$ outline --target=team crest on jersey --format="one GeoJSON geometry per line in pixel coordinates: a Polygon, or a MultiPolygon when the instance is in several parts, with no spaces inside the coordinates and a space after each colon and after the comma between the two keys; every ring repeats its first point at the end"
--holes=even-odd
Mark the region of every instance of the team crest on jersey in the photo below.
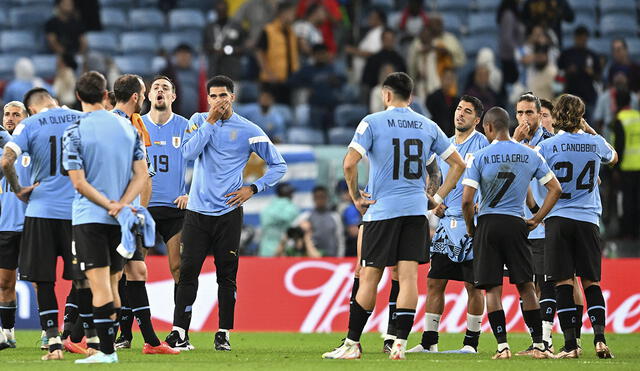
{"type": "Polygon", "coordinates": [[[181,144],[181,138],[179,136],[176,136],[172,137],[172,144],[174,148],[179,148],[181,144]]]}
{"type": "Polygon", "coordinates": [[[230,139],[231,141],[235,141],[237,139],[238,135],[238,134],[237,130],[234,130],[230,132],[230,139]]]}
{"type": "Polygon", "coordinates": [[[30,156],[27,156],[23,155],[21,163],[23,167],[27,167],[29,166],[31,161],[30,156]]]}

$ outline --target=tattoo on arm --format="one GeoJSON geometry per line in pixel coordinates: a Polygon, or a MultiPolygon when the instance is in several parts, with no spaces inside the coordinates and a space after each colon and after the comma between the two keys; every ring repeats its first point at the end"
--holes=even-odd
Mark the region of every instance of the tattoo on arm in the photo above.
{"type": "Polygon", "coordinates": [[[13,192],[16,193],[21,189],[16,172],[14,164],[17,158],[17,156],[15,152],[9,148],[5,148],[3,156],[4,164],[3,169],[4,175],[10,185],[13,192]]]}
{"type": "Polygon", "coordinates": [[[438,189],[442,183],[442,175],[439,167],[436,160],[433,160],[427,167],[427,171],[429,175],[429,182],[427,188],[427,195],[431,196],[435,195],[438,189]]]}

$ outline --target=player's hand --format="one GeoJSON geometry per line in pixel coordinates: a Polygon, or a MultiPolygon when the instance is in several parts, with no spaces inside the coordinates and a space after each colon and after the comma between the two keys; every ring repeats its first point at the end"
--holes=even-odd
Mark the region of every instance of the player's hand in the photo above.
{"type": "Polygon", "coordinates": [[[108,214],[113,217],[117,217],[117,216],[124,207],[126,207],[126,204],[116,201],[112,201],[109,203],[108,210],[108,214]]]}
{"type": "Polygon", "coordinates": [[[597,132],[588,124],[584,118],[581,118],[581,127],[584,132],[593,135],[597,135],[597,132]]]}
{"type": "Polygon", "coordinates": [[[26,203],[29,201],[30,196],[32,192],[40,183],[38,182],[30,186],[25,187],[21,187],[21,188],[15,192],[16,197],[22,201],[26,203]]]}
{"type": "Polygon", "coordinates": [[[527,139],[530,131],[530,127],[528,123],[524,123],[517,126],[514,132],[513,139],[517,142],[519,142],[525,139],[527,139]]]}
{"type": "Polygon", "coordinates": [[[432,210],[433,214],[440,218],[443,218],[445,212],[448,207],[442,203],[432,210]]]}
{"type": "Polygon", "coordinates": [[[240,206],[254,195],[254,194],[250,186],[244,186],[239,189],[240,190],[225,195],[225,197],[232,197],[231,199],[227,200],[226,204],[232,207],[236,207],[240,206]]]}
{"type": "Polygon", "coordinates": [[[361,191],[360,192],[361,197],[355,200],[354,199],[354,204],[357,209],[360,213],[362,215],[364,215],[369,207],[371,205],[376,203],[376,201],[370,199],[371,195],[365,192],[361,191]]]}
{"type": "Polygon", "coordinates": [[[207,122],[213,125],[222,118],[229,108],[230,102],[226,101],[220,101],[212,106],[209,111],[208,116],[206,120],[207,122]]]}
{"type": "Polygon", "coordinates": [[[173,201],[174,205],[175,203],[179,209],[186,209],[188,201],[189,196],[187,195],[184,195],[180,196],[173,201]]]}
{"type": "Polygon", "coordinates": [[[536,218],[532,218],[527,220],[526,221],[527,226],[530,232],[537,228],[540,223],[540,222],[535,219],[536,218]]]}

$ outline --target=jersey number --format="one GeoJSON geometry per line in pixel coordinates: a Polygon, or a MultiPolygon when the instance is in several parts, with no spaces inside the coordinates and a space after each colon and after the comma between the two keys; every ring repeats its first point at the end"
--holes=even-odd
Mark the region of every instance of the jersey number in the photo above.
{"type": "MultiPolygon", "coordinates": [[[[595,160],[589,160],[578,176],[576,182],[576,190],[586,189],[590,192],[592,192],[595,184],[594,177],[595,179],[595,160]],[[585,184],[585,177],[587,181],[585,184]]],[[[565,162],[559,162],[554,165],[554,170],[558,171],[565,169],[566,171],[564,176],[557,178],[560,183],[567,183],[573,180],[573,164],[570,162],[563,161],[565,162]]],[[[571,199],[571,193],[562,192],[560,198],[563,199],[571,199]]]]}
{"type": "Polygon", "coordinates": [[[505,182],[489,205],[490,208],[495,208],[500,201],[503,197],[515,179],[515,174],[511,172],[499,172],[497,176],[500,179],[505,179],[505,182]]]}
{"type": "MultiPolygon", "coordinates": [[[[422,157],[423,151],[423,142],[419,139],[408,139],[403,142],[405,159],[403,167],[403,174],[406,179],[418,179],[422,177],[423,171],[422,169],[423,165],[422,157]],[[417,172],[415,173],[411,171],[411,163],[416,163],[418,168],[417,172]],[[413,146],[417,147],[417,154],[411,154],[411,147],[413,146]]],[[[395,180],[399,179],[400,153],[400,139],[393,137],[392,142],[394,149],[393,178],[395,180]]]]}
{"type": "MultiPolygon", "coordinates": [[[[49,136],[50,150],[50,175],[55,177],[57,170],[57,145],[58,141],[55,136],[49,136]]],[[[68,171],[64,169],[62,165],[63,155],[62,153],[63,141],[61,137],[59,141],[61,149],[60,154],[60,173],[64,176],[68,176],[68,171]]]]}
{"type": "Polygon", "coordinates": [[[154,160],[154,167],[157,171],[162,172],[168,172],[169,170],[169,157],[166,155],[155,155],[153,156],[154,160]]]}

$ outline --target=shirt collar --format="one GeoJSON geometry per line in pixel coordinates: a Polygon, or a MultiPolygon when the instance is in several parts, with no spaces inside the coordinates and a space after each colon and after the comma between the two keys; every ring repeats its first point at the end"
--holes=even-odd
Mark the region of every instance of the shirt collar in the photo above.
{"type": "Polygon", "coordinates": [[[121,110],[119,109],[113,109],[112,112],[117,115],[118,115],[127,119],[130,119],[130,117],[125,113],[121,110]]]}
{"type": "Polygon", "coordinates": [[[471,134],[462,142],[460,143],[456,143],[455,140],[455,134],[454,137],[454,143],[458,145],[461,145],[465,143],[471,139],[474,136],[478,133],[475,129],[471,129],[473,130],[471,134]]]}
{"type": "Polygon", "coordinates": [[[163,124],[161,124],[154,122],[150,115],[151,114],[147,114],[147,118],[148,117],[150,122],[159,127],[162,127],[170,122],[171,122],[174,117],[175,113],[172,112],[172,113],[167,121],[163,124]]]}

